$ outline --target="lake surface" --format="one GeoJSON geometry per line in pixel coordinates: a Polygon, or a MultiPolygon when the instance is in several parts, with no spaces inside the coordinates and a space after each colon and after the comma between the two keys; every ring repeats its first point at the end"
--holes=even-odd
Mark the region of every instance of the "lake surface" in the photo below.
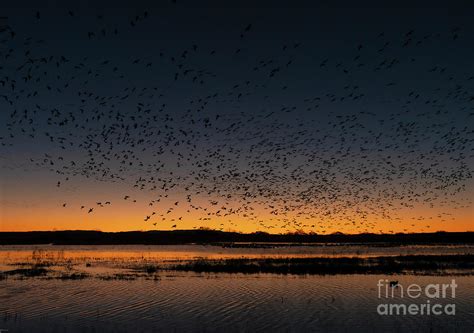
{"type": "Polygon", "coordinates": [[[17,260],[30,259],[35,256],[47,255],[58,258],[81,259],[88,259],[95,260],[115,258],[134,259],[190,259],[199,257],[206,258],[233,258],[248,257],[252,258],[265,257],[300,257],[323,256],[327,257],[350,256],[376,256],[422,254],[474,254],[474,245],[417,245],[391,246],[387,244],[356,244],[350,245],[334,243],[306,245],[302,246],[291,244],[270,245],[258,243],[236,243],[232,246],[192,245],[61,245],[0,245],[1,262],[3,263],[7,260],[17,260]]]}
{"type": "Polygon", "coordinates": [[[33,277],[12,276],[0,281],[0,328],[15,332],[220,332],[290,331],[297,332],[472,332],[474,328],[474,276],[355,275],[305,276],[267,274],[218,274],[186,272],[160,272],[149,275],[137,275],[132,279],[104,279],[107,274],[126,270],[130,263],[174,261],[205,257],[216,258],[265,256],[272,257],[330,256],[353,255],[368,256],[430,253],[437,254],[461,254],[472,253],[472,246],[385,247],[355,246],[322,246],[263,248],[230,248],[191,245],[183,246],[6,246],[0,248],[0,259],[2,270],[15,268],[33,262],[52,262],[63,269],[96,273],[92,278],[73,280],[60,280],[49,276],[33,277]],[[394,298],[379,298],[378,280],[398,281],[400,288],[414,283],[423,288],[431,284],[450,284],[453,278],[457,285],[455,297],[431,299],[423,295],[416,299],[401,296],[397,288],[394,298]],[[424,304],[455,304],[456,315],[379,315],[376,308],[383,303],[424,304]]]}

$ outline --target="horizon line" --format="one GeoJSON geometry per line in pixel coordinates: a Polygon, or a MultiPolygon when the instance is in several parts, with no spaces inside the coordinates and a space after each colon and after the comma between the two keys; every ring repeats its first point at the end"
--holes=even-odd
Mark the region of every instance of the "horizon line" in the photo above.
{"type": "Polygon", "coordinates": [[[0,231],[0,234],[5,233],[19,233],[52,232],[87,232],[110,233],[135,233],[140,232],[144,233],[151,232],[190,232],[201,231],[225,233],[235,233],[245,235],[257,234],[278,235],[316,235],[320,236],[343,235],[353,236],[360,235],[409,235],[426,234],[447,233],[451,234],[460,233],[474,233],[474,230],[458,231],[450,231],[440,230],[429,232],[410,232],[378,233],[372,232],[350,233],[345,233],[337,231],[330,233],[322,233],[298,231],[299,230],[293,232],[289,231],[285,233],[271,233],[264,231],[245,232],[237,231],[228,231],[206,228],[201,228],[197,229],[184,229],[168,230],[164,229],[160,230],[133,230],[111,231],[106,231],[90,229],[72,229],[50,230],[40,230],[18,231],[11,230],[9,231],[0,231]]]}

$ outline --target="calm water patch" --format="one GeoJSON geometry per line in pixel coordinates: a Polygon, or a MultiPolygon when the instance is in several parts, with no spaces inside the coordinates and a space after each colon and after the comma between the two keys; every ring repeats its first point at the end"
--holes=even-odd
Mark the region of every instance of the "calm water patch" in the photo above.
{"type": "MultiPolygon", "coordinates": [[[[377,312],[377,305],[381,302],[377,294],[377,282],[388,276],[364,275],[311,276],[304,277],[271,275],[207,274],[191,273],[165,276],[157,281],[140,279],[132,281],[117,280],[107,281],[92,279],[73,281],[43,280],[36,279],[0,281],[0,326],[14,332],[130,332],[204,331],[209,332],[230,331],[266,331],[397,332],[421,331],[444,332],[471,332],[474,325],[474,277],[456,277],[457,289],[456,302],[456,316],[380,316],[377,312]]],[[[444,277],[404,276],[396,277],[400,284],[416,283],[422,286],[434,283],[444,283],[451,279],[444,277]]],[[[427,302],[424,298],[419,303],[427,302]]]]}

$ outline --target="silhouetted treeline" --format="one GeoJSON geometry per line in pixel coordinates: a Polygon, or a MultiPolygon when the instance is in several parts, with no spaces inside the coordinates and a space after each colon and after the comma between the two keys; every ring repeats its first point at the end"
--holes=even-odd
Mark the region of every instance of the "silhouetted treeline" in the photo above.
{"type": "MultiPolygon", "coordinates": [[[[45,231],[23,232],[0,232],[0,244],[36,244],[91,245],[136,244],[214,244],[225,243],[225,246],[248,246],[234,243],[329,243],[343,243],[350,244],[371,243],[375,244],[386,243],[395,245],[400,244],[453,244],[474,243],[474,232],[445,232],[402,234],[362,234],[350,235],[338,233],[328,235],[308,234],[270,234],[261,232],[251,233],[226,232],[213,230],[177,230],[175,231],[155,231],[111,232],[89,231],[45,231]]],[[[261,246],[257,244],[253,246],[261,246]]]]}

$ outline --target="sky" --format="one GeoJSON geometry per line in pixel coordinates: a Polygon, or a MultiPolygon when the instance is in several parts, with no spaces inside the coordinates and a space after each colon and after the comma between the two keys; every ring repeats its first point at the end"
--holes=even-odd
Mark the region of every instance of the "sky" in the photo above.
{"type": "Polygon", "coordinates": [[[0,114],[0,231],[59,230],[81,229],[111,231],[208,228],[229,231],[284,233],[299,231],[323,233],[474,231],[473,187],[474,127],[474,50],[472,46],[474,5],[468,1],[437,2],[431,1],[384,3],[380,2],[278,1],[175,1],[19,1],[0,4],[0,114]]]}

